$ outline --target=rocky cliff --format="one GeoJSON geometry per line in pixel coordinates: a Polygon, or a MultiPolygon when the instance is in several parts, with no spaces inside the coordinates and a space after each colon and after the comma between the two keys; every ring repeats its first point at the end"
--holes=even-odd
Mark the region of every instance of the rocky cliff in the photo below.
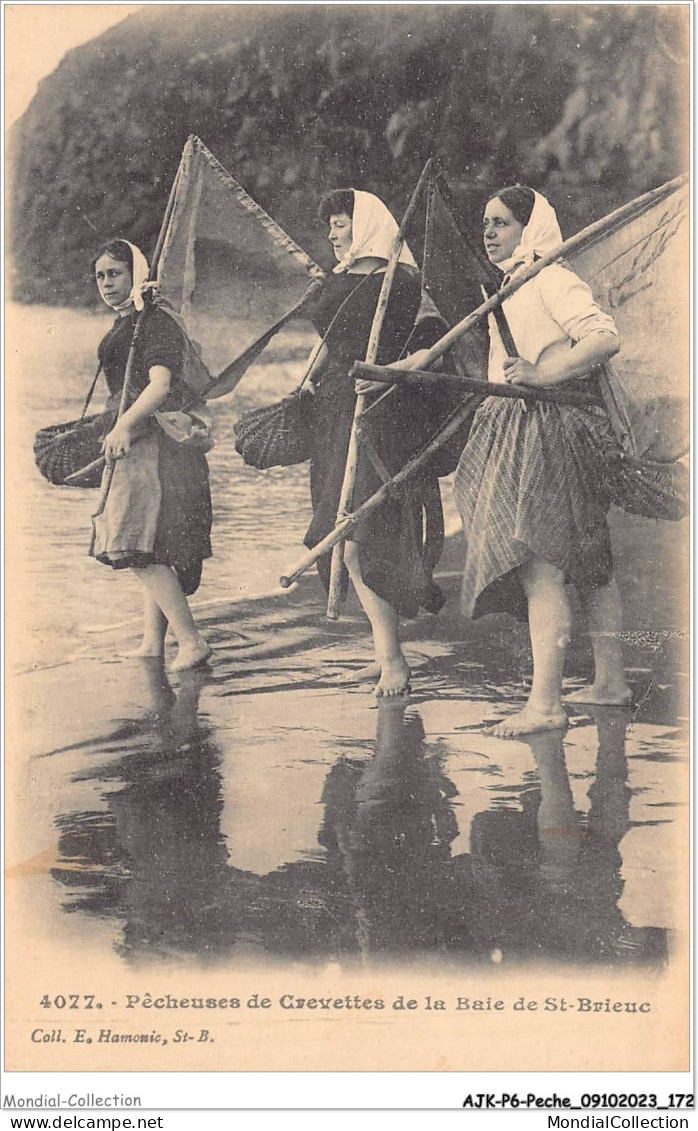
{"type": "Polygon", "coordinates": [[[10,218],[14,294],[20,301],[73,303],[93,300],[88,266],[92,249],[105,238],[123,234],[150,252],[154,244],[169,189],[186,136],[195,132],[246,187],[309,251],[322,255],[314,207],[327,188],[350,184],[378,192],[399,214],[428,155],[440,158],[466,219],[478,225],[481,205],[491,190],[514,180],[527,181],[553,197],[566,233],[687,167],[688,19],[686,9],[657,6],[272,5],[148,7],[67,56],[43,84],[11,136],[10,218]]]}

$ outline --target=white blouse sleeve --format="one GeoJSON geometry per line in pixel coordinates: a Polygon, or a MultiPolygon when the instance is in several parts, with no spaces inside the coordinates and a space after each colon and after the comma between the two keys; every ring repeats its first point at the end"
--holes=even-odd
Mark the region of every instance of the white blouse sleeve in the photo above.
{"type": "Polygon", "coordinates": [[[571,270],[557,263],[542,271],[539,277],[539,292],[541,300],[552,319],[557,322],[572,340],[577,342],[589,334],[600,331],[610,332],[619,337],[618,331],[612,317],[604,312],[595,301],[590,287],[571,270]]]}

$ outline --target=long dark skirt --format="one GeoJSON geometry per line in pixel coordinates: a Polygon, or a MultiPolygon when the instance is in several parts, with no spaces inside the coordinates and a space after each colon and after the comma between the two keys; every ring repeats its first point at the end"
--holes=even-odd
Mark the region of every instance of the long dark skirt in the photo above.
{"type": "MultiPolygon", "coordinates": [[[[431,575],[443,549],[443,517],[438,479],[427,471],[412,478],[398,496],[389,498],[351,532],[351,539],[358,547],[363,582],[404,616],[415,617],[421,607],[435,613],[443,606],[443,598],[431,575]]],[[[314,517],[304,539],[307,546],[313,548],[334,528],[341,492],[355,403],[353,385],[344,369],[326,372],[311,404],[313,447],[311,467],[311,497],[314,517]]],[[[420,399],[400,390],[364,418],[363,426],[386,469],[394,475],[424,443],[424,412],[419,414],[420,399]]],[[[355,510],[382,485],[382,481],[364,451],[360,456],[351,510],[355,510]]],[[[326,587],[329,583],[331,554],[321,557],[317,568],[326,587]]],[[[343,584],[348,584],[345,570],[343,584]]]]}
{"type": "Polygon", "coordinates": [[[456,473],[454,488],[465,534],[467,549],[462,592],[463,613],[474,618],[489,612],[507,611],[525,619],[526,601],[516,570],[533,554],[562,569],[568,582],[591,589],[609,584],[613,574],[610,536],[606,519],[609,503],[600,451],[605,444],[615,444],[609,421],[603,408],[543,404],[529,405],[527,412],[520,401],[487,397],[477,412],[456,473]]]}
{"type": "Polygon", "coordinates": [[[203,452],[177,443],[153,425],[147,436],[133,444],[127,457],[116,462],[113,478],[103,513],[93,520],[94,529],[90,554],[102,563],[116,569],[144,567],[151,564],[165,564],[174,569],[186,596],[195,593],[200,583],[203,560],[211,556],[212,511],[207,462],[203,452]]]}

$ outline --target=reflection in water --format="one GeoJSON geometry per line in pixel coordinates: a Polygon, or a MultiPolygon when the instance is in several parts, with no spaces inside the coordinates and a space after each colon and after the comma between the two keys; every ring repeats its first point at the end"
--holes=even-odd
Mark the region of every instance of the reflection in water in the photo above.
{"type": "Polygon", "coordinates": [[[472,826],[471,857],[478,894],[476,905],[477,934],[506,957],[558,957],[576,961],[653,961],[666,959],[666,931],[630,927],[617,906],[622,893],[620,841],[630,827],[625,736],[629,713],[625,708],[601,707],[592,709],[599,740],[594,780],[589,790],[590,808],[585,818],[575,810],[565,759],[562,730],[525,736],[537,768],[537,785],[522,792],[520,811],[489,811],[476,814],[472,826]]]}
{"type": "MultiPolygon", "coordinates": [[[[560,731],[527,737],[535,765],[506,799],[496,778],[486,795],[488,801],[472,818],[466,852],[454,854],[459,812],[467,802],[444,771],[448,753],[443,744],[429,744],[417,707],[385,702],[378,706],[375,742],[344,742],[325,779],[317,849],[261,875],[232,866],[221,824],[223,797],[234,795],[236,780],[224,782],[225,761],[197,709],[206,674],[186,673],[175,697],[158,663],[143,664],[150,685],[148,714],[92,746],[92,752],[110,755],[98,773],[106,809],[59,817],[61,863],[52,874],[71,892],[65,910],[117,918],[123,926],[118,948],[128,961],[191,955],[204,962],[220,961],[232,951],[239,955],[359,959],[430,955],[476,961],[661,962],[666,956],[666,930],[631,927],[617,906],[622,891],[620,842],[630,827],[625,736],[628,714],[621,708],[594,708],[598,750],[587,815],[576,810],[560,731]]],[[[272,826],[279,806],[271,783],[259,822],[272,826]]]]}
{"type": "Polygon", "coordinates": [[[55,869],[53,875],[71,888],[78,880],[81,891],[66,909],[116,915],[124,921],[122,952],[135,954],[193,952],[206,956],[209,943],[220,934],[220,889],[225,880],[227,854],[220,833],[220,757],[205,728],[200,726],[197,711],[200,692],[208,676],[196,671],[183,673],[180,691],[175,697],[158,661],[141,661],[150,696],[150,711],[144,719],[128,725],[103,741],[102,746],[112,750],[119,738],[128,753],[99,770],[101,780],[120,782],[120,787],[105,794],[107,812],[75,814],[60,819],[59,851],[68,867],[55,869]]]}
{"type": "Polygon", "coordinates": [[[354,918],[356,945],[361,953],[402,953],[409,950],[427,951],[455,946],[470,949],[467,902],[468,885],[462,883],[449,846],[459,830],[449,801],[457,791],[442,772],[438,755],[428,755],[424,749],[424,729],[418,713],[401,705],[384,702],[379,705],[374,756],[367,762],[342,757],[329,772],[323,796],[325,819],[320,839],[331,861],[345,877],[347,904],[354,918]]]}

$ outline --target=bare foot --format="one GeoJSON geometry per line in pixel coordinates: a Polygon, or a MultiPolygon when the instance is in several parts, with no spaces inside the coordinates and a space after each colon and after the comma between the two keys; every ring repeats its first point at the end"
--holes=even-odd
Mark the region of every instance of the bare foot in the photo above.
{"type": "Polygon", "coordinates": [[[404,695],[410,692],[410,679],[411,671],[403,656],[398,659],[384,662],[381,666],[380,678],[375,688],[375,695],[380,698],[404,695]]]}
{"type": "Polygon", "coordinates": [[[169,667],[170,672],[175,672],[182,671],[202,666],[207,663],[213,653],[211,648],[202,636],[198,641],[186,646],[180,646],[176,658],[169,667]]]}
{"type": "Polygon", "coordinates": [[[632,699],[632,691],[624,684],[612,687],[594,684],[585,686],[564,696],[562,701],[574,704],[610,706],[624,706],[629,705],[632,699]]]}
{"type": "Polygon", "coordinates": [[[567,726],[567,715],[563,712],[559,713],[543,714],[527,706],[520,711],[485,728],[483,733],[504,738],[533,733],[563,729],[567,726]]]}
{"type": "Polygon", "coordinates": [[[381,665],[376,661],[364,667],[342,673],[335,678],[335,682],[342,684],[361,683],[375,680],[380,678],[381,674],[381,665]]]}
{"type": "Polygon", "coordinates": [[[143,641],[139,647],[133,650],[127,651],[121,654],[126,658],[157,658],[162,659],[164,654],[164,646],[157,643],[153,644],[143,641]]]}

